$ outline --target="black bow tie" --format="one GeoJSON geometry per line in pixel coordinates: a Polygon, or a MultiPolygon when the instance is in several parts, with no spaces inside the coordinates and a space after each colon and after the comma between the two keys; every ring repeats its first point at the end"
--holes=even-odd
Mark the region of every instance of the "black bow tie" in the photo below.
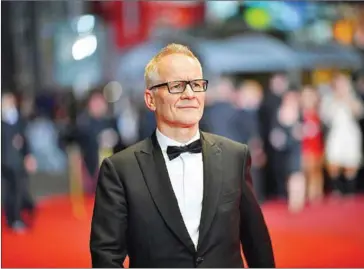
{"type": "Polygon", "coordinates": [[[176,158],[181,154],[185,152],[196,153],[200,153],[202,150],[202,144],[200,139],[199,139],[185,146],[180,146],[182,147],[176,146],[168,146],[167,149],[167,153],[170,160],[172,160],[176,158]]]}

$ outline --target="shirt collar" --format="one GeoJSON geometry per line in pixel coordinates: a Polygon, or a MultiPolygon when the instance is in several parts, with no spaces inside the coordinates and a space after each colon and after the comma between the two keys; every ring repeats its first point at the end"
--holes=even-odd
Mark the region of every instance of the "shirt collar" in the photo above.
{"type": "Polygon", "coordinates": [[[166,136],[159,131],[157,127],[156,132],[156,137],[162,151],[166,151],[168,146],[184,146],[193,142],[199,139],[200,139],[200,133],[198,130],[196,133],[188,142],[184,143],[179,142],[172,139],[166,136]]]}

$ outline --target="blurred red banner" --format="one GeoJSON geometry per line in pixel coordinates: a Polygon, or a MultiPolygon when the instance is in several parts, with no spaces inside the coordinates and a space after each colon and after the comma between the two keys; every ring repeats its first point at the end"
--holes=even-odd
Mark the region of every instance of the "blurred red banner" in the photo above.
{"type": "Polygon", "coordinates": [[[143,2],[148,17],[148,21],[151,27],[161,24],[165,24],[178,29],[191,27],[199,23],[203,22],[204,18],[204,10],[205,4],[201,1],[148,1],[143,2]]]}
{"type": "Polygon", "coordinates": [[[107,1],[103,2],[98,2],[95,9],[97,13],[101,15],[113,28],[115,41],[118,48],[123,49],[127,47],[135,45],[147,39],[154,30],[161,26],[167,26],[179,29],[188,28],[204,21],[205,9],[205,3],[201,1],[118,1],[107,1]]]}

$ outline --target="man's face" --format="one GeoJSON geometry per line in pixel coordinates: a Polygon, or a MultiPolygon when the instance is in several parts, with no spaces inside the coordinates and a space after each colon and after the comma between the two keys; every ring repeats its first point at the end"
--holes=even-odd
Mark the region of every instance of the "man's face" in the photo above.
{"type": "Polygon", "coordinates": [[[89,102],[89,110],[92,115],[93,116],[97,118],[100,117],[104,116],[107,112],[107,103],[106,103],[104,98],[103,95],[99,94],[94,94],[91,98],[89,102]]]}
{"type": "MultiPolygon", "coordinates": [[[[205,97],[205,92],[193,92],[189,84],[187,85],[185,91],[182,93],[176,93],[172,94],[168,92],[168,87],[164,86],[153,90],[146,90],[145,95],[146,106],[151,110],[156,112],[157,121],[161,121],[171,126],[188,127],[198,124],[202,116],[204,107],[205,97]]],[[[198,61],[185,55],[179,54],[173,54],[163,57],[158,64],[158,69],[159,73],[158,80],[154,84],[154,85],[162,83],[185,80],[189,81],[203,78],[201,67],[198,61]]]]}
{"type": "Polygon", "coordinates": [[[270,82],[270,87],[272,92],[278,95],[280,95],[287,91],[289,87],[289,83],[287,78],[286,76],[281,74],[278,74],[273,76],[270,82]]]}

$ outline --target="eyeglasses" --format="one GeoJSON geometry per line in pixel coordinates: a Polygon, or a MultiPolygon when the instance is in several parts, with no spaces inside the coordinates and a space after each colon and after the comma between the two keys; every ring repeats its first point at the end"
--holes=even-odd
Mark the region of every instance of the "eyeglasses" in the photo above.
{"type": "Polygon", "coordinates": [[[195,79],[197,80],[185,81],[174,81],[158,84],[153,86],[148,89],[151,90],[162,87],[167,86],[168,91],[172,94],[176,94],[183,93],[189,84],[193,92],[205,92],[207,89],[208,84],[208,80],[202,79],[195,79]]]}

